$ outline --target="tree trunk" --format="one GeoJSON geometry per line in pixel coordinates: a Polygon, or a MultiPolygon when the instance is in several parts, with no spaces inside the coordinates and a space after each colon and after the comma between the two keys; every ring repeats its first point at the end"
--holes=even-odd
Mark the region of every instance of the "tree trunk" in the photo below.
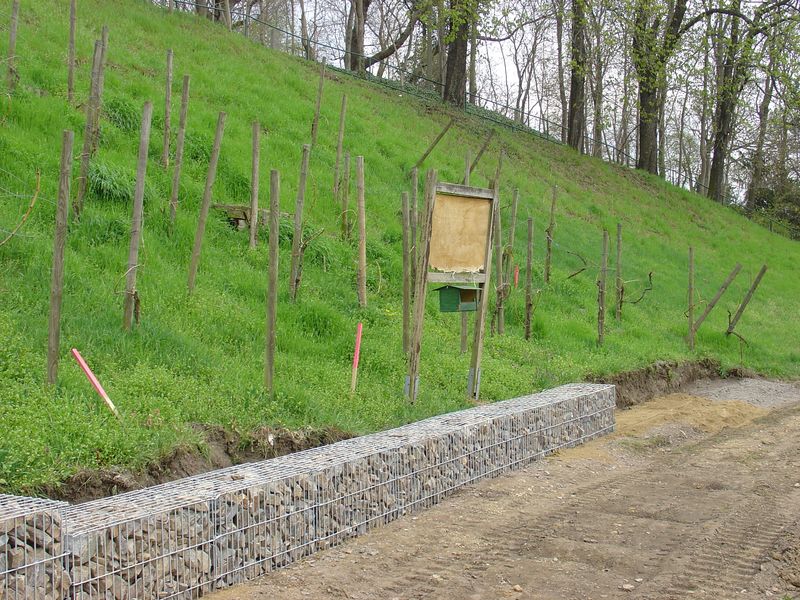
{"type": "Polygon", "coordinates": [[[564,80],[563,33],[564,7],[563,0],[557,0],[555,4],[556,36],[557,47],[558,75],[558,86],[561,105],[561,139],[562,143],[567,143],[568,108],[564,80]]]}
{"type": "Polygon", "coordinates": [[[585,0],[572,0],[572,36],[571,43],[572,55],[567,142],[569,146],[582,152],[586,123],[586,116],[585,112],[586,96],[585,88],[587,67],[586,28],[585,0]]]}
{"type": "Polygon", "coordinates": [[[757,192],[763,187],[765,176],[764,151],[764,145],[766,136],[769,113],[769,108],[772,98],[774,83],[774,79],[771,73],[773,64],[771,56],[765,77],[764,88],[764,95],[760,104],[758,114],[759,122],[759,126],[755,149],[752,159],[752,171],[751,180],[746,193],[746,207],[748,211],[754,210],[757,192]]]}
{"type": "MultiPolygon", "coordinates": [[[[445,101],[460,107],[464,107],[466,98],[468,44],[472,22],[471,15],[462,15],[455,20],[455,29],[450,32],[451,40],[448,44],[444,96],[445,101]]],[[[451,0],[450,5],[451,11],[469,10],[465,5],[465,0],[451,0]]]]}
{"type": "Polygon", "coordinates": [[[657,89],[653,88],[642,81],[639,88],[639,123],[636,167],[654,174],[658,174],[658,153],[657,134],[658,122],[657,117],[659,110],[657,89]]]}

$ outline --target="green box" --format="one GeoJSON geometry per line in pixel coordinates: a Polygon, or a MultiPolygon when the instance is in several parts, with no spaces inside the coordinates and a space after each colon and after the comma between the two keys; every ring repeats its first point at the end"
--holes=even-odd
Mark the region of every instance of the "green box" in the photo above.
{"type": "Polygon", "coordinates": [[[477,310],[478,296],[479,287],[473,285],[448,285],[437,289],[439,296],[440,312],[469,312],[477,310]]]}

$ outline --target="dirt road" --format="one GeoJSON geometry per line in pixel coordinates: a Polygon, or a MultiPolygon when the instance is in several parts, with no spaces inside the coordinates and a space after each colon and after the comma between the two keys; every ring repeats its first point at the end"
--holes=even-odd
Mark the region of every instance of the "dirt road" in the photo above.
{"type": "Polygon", "coordinates": [[[659,598],[796,598],[800,592],[800,387],[756,381],[745,392],[731,384],[703,384],[705,397],[676,393],[618,414],[618,433],[537,463],[527,468],[474,486],[415,517],[404,519],[261,579],[211,596],[214,600],[249,599],[406,599],[659,598]]]}

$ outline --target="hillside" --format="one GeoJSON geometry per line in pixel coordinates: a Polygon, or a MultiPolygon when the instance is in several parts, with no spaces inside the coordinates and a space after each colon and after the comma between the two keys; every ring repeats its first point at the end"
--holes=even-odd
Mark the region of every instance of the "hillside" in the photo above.
{"type": "MultiPolygon", "coordinates": [[[[220,425],[245,435],[260,425],[333,426],[355,433],[373,431],[463,407],[468,356],[459,354],[459,316],[440,313],[433,293],[429,298],[422,358],[422,393],[414,406],[401,397],[406,367],[401,347],[401,258],[400,193],[408,189],[407,171],[451,117],[446,110],[334,72],[326,81],[318,145],[312,153],[306,210],[308,231],[326,230],[309,246],[299,302],[290,304],[287,287],[292,225],[282,227],[275,398],[263,393],[264,317],[267,264],[266,231],[262,231],[257,250],[216,211],[209,220],[195,293],[186,295],[187,269],[218,111],[228,112],[214,202],[248,203],[252,120],[263,125],[261,206],[267,203],[268,169],[281,171],[281,210],[293,212],[302,143],[308,143],[318,81],[318,66],[258,46],[217,26],[132,0],[79,2],[77,106],[66,103],[67,2],[22,0],[18,46],[20,82],[0,126],[0,234],[12,230],[24,212],[40,171],[42,192],[29,222],[0,252],[0,490],[34,493],[80,469],[117,465],[137,469],[183,446],[203,445],[196,423],[220,425]],[[52,240],[62,129],[73,129],[80,149],[92,48],[103,24],[111,26],[100,149],[94,160],[96,177],[81,222],[72,224],[68,233],[59,387],[44,385],[52,240]],[[339,212],[331,193],[339,108],[343,92],[349,97],[345,149],[365,157],[369,307],[358,309],[355,285],[356,245],[339,240],[339,212]],[[139,285],[142,322],[131,334],[122,333],[122,289],[127,260],[131,209],[126,197],[133,186],[141,106],[148,99],[155,102],[139,285]],[[168,47],[174,50],[173,124],[177,122],[182,74],[192,77],[185,166],[176,231],[170,238],[165,213],[172,172],[158,165],[162,141],[164,60],[168,47]],[[121,426],[106,412],[68,353],[73,346],[80,349],[125,417],[121,426]],[[358,321],[365,323],[358,393],[349,395],[353,335],[358,321]]],[[[740,365],[776,377],[800,377],[800,321],[797,316],[799,246],[707,200],[651,177],[586,157],[532,135],[497,127],[492,145],[474,174],[473,185],[487,185],[501,148],[505,149],[501,190],[505,207],[518,187],[521,201],[515,248],[516,262],[524,267],[526,215],[535,220],[535,287],[542,288],[531,342],[523,339],[524,294],[513,292],[508,305],[506,336],[487,337],[481,392],[486,401],[502,399],[586,377],[642,367],[658,360],[692,358],[685,344],[687,246],[695,246],[699,298],[708,301],[737,261],[745,268],[700,330],[695,357],[715,357],[727,368],[740,365]],[[610,319],[604,347],[596,346],[596,281],[603,228],[614,232],[618,221],[624,226],[624,275],[633,298],[653,272],[654,289],[638,304],[627,304],[621,324],[610,319]],[[544,288],[541,275],[546,222],[552,185],[559,186],[552,284],[544,288]],[[770,268],[737,330],[748,343],[724,335],[728,310],[734,311],[763,262],[770,268]],[[582,266],[579,254],[591,263],[585,272],[567,279],[582,266]]],[[[476,154],[490,127],[478,119],[461,117],[426,162],[445,181],[460,180],[466,148],[476,154]]],[[[6,56],[8,37],[3,31],[0,52],[6,56]]],[[[0,12],[5,27],[10,2],[0,12]]]]}

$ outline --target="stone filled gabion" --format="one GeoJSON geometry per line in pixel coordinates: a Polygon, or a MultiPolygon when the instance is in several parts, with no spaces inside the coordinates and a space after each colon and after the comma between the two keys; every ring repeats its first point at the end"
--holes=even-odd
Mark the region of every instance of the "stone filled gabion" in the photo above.
{"type": "MultiPolygon", "coordinates": [[[[12,590],[16,595],[0,592],[0,600],[38,597],[56,600],[128,600],[158,598],[197,598],[207,592],[253,578],[437,502],[463,485],[517,468],[558,449],[573,446],[614,430],[615,387],[601,384],[572,384],[537,394],[439,416],[401,427],[257,463],[241,465],[68,508],[63,516],[70,530],[63,535],[66,558],[53,561],[49,570],[25,576],[25,584],[35,580],[43,594],[37,597],[8,584],[21,576],[0,564],[0,590],[12,590]]],[[[61,548],[61,532],[40,538],[54,560],[61,548]]],[[[5,537],[0,536],[0,561],[2,552],[5,537]]],[[[51,518],[48,525],[53,532],[56,521],[51,518]]]]}
{"type": "Polygon", "coordinates": [[[0,494],[0,600],[45,600],[66,598],[70,593],[71,580],[65,566],[63,515],[65,503],[0,494]]]}

